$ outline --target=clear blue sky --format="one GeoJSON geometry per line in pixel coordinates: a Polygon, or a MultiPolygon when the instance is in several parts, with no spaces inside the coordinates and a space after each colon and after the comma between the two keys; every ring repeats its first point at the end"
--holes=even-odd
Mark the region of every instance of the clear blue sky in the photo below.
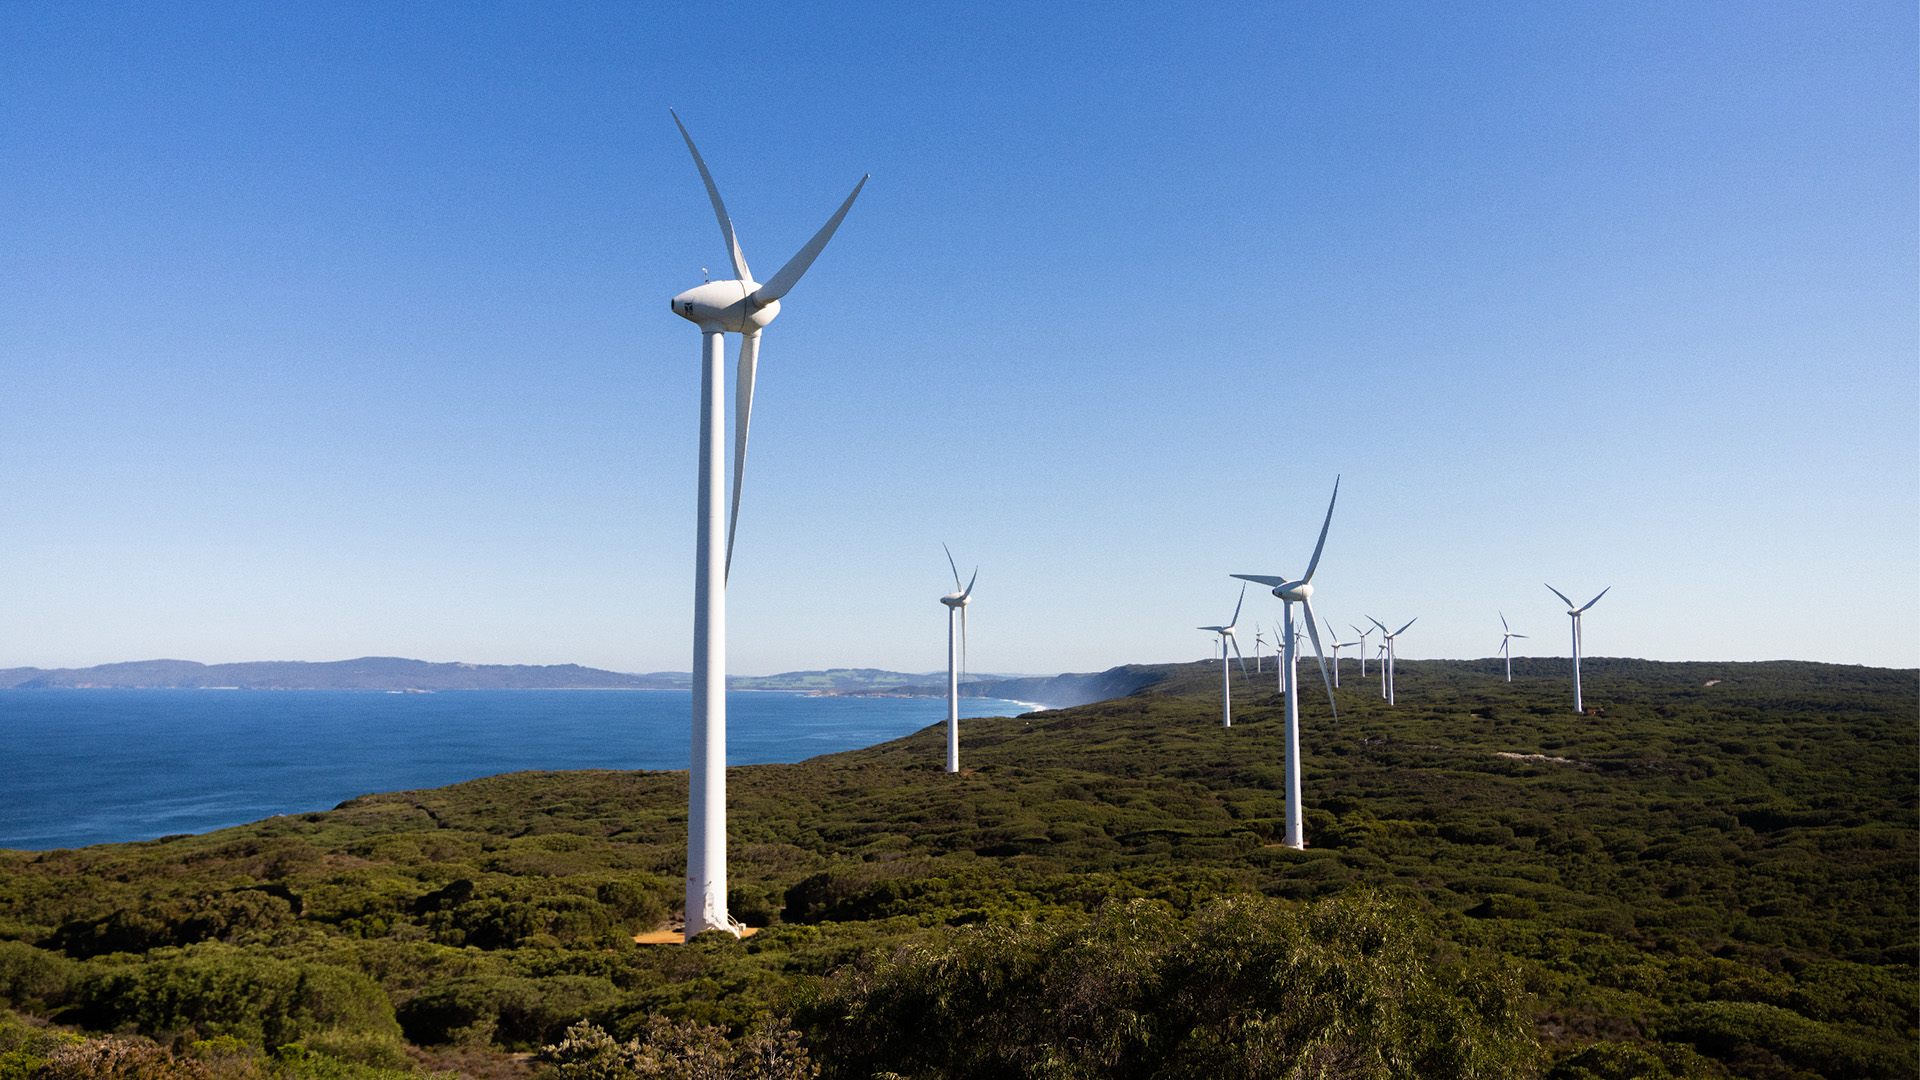
{"type": "MultiPolygon", "coordinates": [[[[1566,654],[1566,619],[1543,580],[1580,599],[1614,587],[1586,621],[1589,653],[1675,659],[1792,657],[1910,667],[1920,660],[1920,365],[1916,365],[1916,15],[1912,3],[1053,5],[19,4],[0,10],[0,665],[68,666],[137,658],[329,660],[367,654],[656,670],[689,666],[698,336],[665,302],[725,261],[718,230],[666,107],[679,108],[717,175],[754,266],[769,276],[869,171],[867,192],[767,334],[731,604],[732,671],[944,665],[944,540],[979,578],[971,659],[976,670],[1046,672],[1203,657],[1238,588],[1226,574],[1301,571],[1336,472],[1345,478],[1316,594],[1329,620],[1419,618],[1403,656],[1489,656],[1503,609],[1535,654],[1566,654]]],[[[1271,620],[1279,602],[1256,592],[1243,622],[1271,620]]]]}

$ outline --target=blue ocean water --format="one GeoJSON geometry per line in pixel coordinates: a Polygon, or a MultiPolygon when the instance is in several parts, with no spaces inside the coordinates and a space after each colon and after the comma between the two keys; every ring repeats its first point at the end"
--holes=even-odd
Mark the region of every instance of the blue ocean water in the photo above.
{"type": "MultiPolygon", "coordinates": [[[[361,794],[438,786],[514,770],[594,768],[684,769],[689,761],[690,693],[684,690],[460,691],[397,694],[374,691],[49,690],[0,692],[0,848],[41,850],[208,831],[281,814],[323,810],[361,794]]],[[[945,719],[945,699],[817,697],[794,693],[736,691],[728,694],[729,765],[796,761],[901,737],[945,719]]],[[[962,701],[963,716],[1017,715],[1033,706],[993,698],[962,701]]]]}

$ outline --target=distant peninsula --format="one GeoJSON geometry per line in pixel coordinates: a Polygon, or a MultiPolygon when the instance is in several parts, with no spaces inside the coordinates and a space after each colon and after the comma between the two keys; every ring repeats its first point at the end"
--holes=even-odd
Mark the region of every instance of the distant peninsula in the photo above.
{"type": "MultiPolygon", "coordinates": [[[[268,661],[209,665],[187,660],[161,659],[58,669],[22,667],[0,669],[0,690],[125,689],[360,690],[583,689],[687,689],[692,679],[688,672],[623,673],[575,665],[502,665],[430,662],[396,657],[366,657],[332,662],[268,661]]],[[[962,687],[962,696],[1003,698],[1061,707],[1127,694],[1164,676],[1157,665],[1131,665],[1092,675],[1030,676],[973,675],[962,687]]],[[[729,678],[732,689],[806,692],[827,695],[944,696],[944,672],[906,673],[866,668],[844,668],[729,678]]]]}

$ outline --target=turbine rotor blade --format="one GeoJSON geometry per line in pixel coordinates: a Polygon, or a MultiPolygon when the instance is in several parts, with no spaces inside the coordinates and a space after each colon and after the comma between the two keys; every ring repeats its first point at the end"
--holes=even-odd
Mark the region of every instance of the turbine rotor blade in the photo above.
{"type": "Polygon", "coordinates": [[[1231,574],[1230,577],[1265,585],[1271,588],[1278,587],[1289,583],[1290,579],[1283,577],[1241,574],[1231,574]]]}
{"type": "Polygon", "coordinates": [[[1337,705],[1334,701],[1332,681],[1329,675],[1316,626],[1316,619],[1309,600],[1301,601],[1306,617],[1307,628],[1314,647],[1334,718],[1337,719],[1337,705]]]}
{"type": "Polygon", "coordinates": [[[1579,609],[1580,613],[1590,608],[1610,590],[1611,586],[1609,586],[1601,592],[1603,593],[1597,595],[1584,606],[1579,609]]]}
{"type": "Polygon", "coordinates": [[[1511,635],[1512,637],[1519,638],[1527,638],[1529,635],[1520,634],[1516,633],[1511,635]]]}
{"type": "Polygon", "coordinates": [[[956,589],[956,591],[960,591],[961,587],[960,580],[957,572],[957,568],[951,555],[950,548],[943,543],[943,549],[946,553],[953,573],[956,589]]]}
{"type": "Polygon", "coordinates": [[[1237,626],[1237,622],[1244,600],[1246,590],[1246,586],[1244,583],[1239,598],[1236,604],[1236,608],[1232,618],[1227,626],[1232,627],[1237,626]]]}
{"type": "Polygon", "coordinates": [[[832,237],[854,202],[870,175],[862,178],[842,205],[814,237],[779,270],[770,281],[760,286],[748,299],[755,307],[761,307],[784,296],[800,279],[832,237]]]}
{"type": "Polygon", "coordinates": [[[969,599],[975,582],[977,582],[978,566],[970,578],[963,592],[963,599],[969,599]]]}
{"type": "Polygon", "coordinates": [[[758,354],[761,332],[757,330],[742,336],[737,369],[735,436],[731,506],[727,536],[726,560],[723,572],[723,585],[729,574],[741,496],[758,354]]]}
{"type": "Polygon", "coordinates": [[[1503,612],[1500,615],[1503,627],[1503,631],[1507,631],[1510,632],[1510,627],[1504,617],[1503,612]]]}
{"type": "Polygon", "coordinates": [[[1244,656],[1238,646],[1236,638],[1230,635],[1223,635],[1227,640],[1232,642],[1233,651],[1238,660],[1243,673],[1243,679],[1249,677],[1246,671],[1244,661],[1244,656]]]}
{"type": "Polygon", "coordinates": [[[1332,515],[1337,498],[1339,482],[1339,477],[1337,476],[1332,496],[1319,538],[1305,574],[1302,579],[1303,582],[1310,582],[1322,553],[1330,524],[1332,515]]]}
{"type": "Polygon", "coordinates": [[[1379,628],[1382,633],[1391,636],[1385,625],[1374,618],[1369,616],[1369,621],[1373,622],[1375,626],[1379,628]]]}
{"type": "Polygon", "coordinates": [[[1562,593],[1558,590],[1554,589],[1550,584],[1545,586],[1564,602],[1570,610],[1574,608],[1572,602],[1562,593]]]}
{"type": "Polygon", "coordinates": [[[751,275],[723,200],[710,173],[687,130],[674,111],[669,109],[693,157],[705,185],[728,247],[733,270],[737,279],[743,281],[751,281],[751,275]]]}
{"type": "Polygon", "coordinates": [[[1401,627],[1400,630],[1394,632],[1393,636],[1397,637],[1401,633],[1402,633],[1416,621],[1418,617],[1414,618],[1416,619],[1409,620],[1409,622],[1401,627]]]}

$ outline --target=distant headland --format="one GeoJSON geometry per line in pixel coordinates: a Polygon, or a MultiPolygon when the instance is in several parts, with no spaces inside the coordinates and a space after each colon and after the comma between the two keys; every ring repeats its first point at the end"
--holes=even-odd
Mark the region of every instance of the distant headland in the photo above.
{"type": "MultiPolygon", "coordinates": [[[[218,664],[169,659],[114,663],[82,668],[0,668],[0,690],[121,689],[372,690],[577,689],[688,689],[689,672],[624,673],[575,665],[504,665],[430,662],[396,657],[364,657],[334,662],[271,661],[218,664]]],[[[1127,694],[1164,676],[1161,665],[1131,665],[1096,674],[1049,676],[975,676],[962,685],[963,696],[1005,698],[1061,707],[1127,694]]],[[[804,692],[826,695],[944,696],[944,672],[906,673],[866,668],[845,668],[728,678],[732,689],[804,692]]]]}

